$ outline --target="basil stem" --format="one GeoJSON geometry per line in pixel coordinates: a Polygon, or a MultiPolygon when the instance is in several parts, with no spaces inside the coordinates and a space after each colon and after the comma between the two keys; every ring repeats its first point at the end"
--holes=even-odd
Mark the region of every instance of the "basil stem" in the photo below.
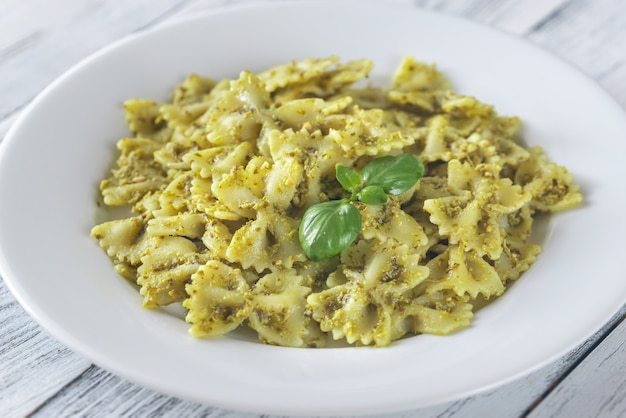
{"type": "Polygon", "coordinates": [[[364,166],[360,173],[352,168],[337,164],[336,169],[336,179],[345,190],[351,193],[350,198],[323,202],[310,207],[305,211],[299,227],[299,241],[306,256],[313,261],[318,261],[330,258],[340,253],[354,242],[361,231],[362,223],[360,212],[351,202],[357,200],[367,204],[384,204],[388,202],[388,195],[398,195],[408,190],[415,185],[424,172],[424,166],[417,156],[410,154],[401,154],[396,156],[387,156],[372,160],[364,166]]]}

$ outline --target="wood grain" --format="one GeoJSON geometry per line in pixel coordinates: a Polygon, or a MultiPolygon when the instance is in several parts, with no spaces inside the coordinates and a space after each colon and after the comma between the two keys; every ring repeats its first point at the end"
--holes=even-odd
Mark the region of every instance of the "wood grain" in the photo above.
{"type": "Polygon", "coordinates": [[[12,33],[3,40],[4,47],[0,47],[0,72],[1,76],[0,91],[0,120],[20,109],[31,100],[47,85],[69,68],[91,53],[128,34],[148,27],[171,15],[179,8],[186,4],[186,0],[135,0],[131,2],[101,1],[62,0],[62,4],[45,0],[3,0],[3,7],[7,10],[0,15],[0,25],[3,29],[3,33],[12,33]],[[13,28],[8,32],[7,27],[13,28]]]}
{"type": "Polygon", "coordinates": [[[0,365],[0,416],[22,416],[32,411],[33,406],[43,403],[74,379],[81,375],[91,364],[54,340],[31,319],[27,316],[21,307],[9,293],[4,283],[0,283],[0,365]]]}
{"type": "MultiPolygon", "coordinates": [[[[126,381],[93,365],[54,340],[32,320],[0,280],[0,417],[38,416],[145,417],[211,417],[252,418],[260,415],[227,411],[163,395],[126,381]]],[[[127,34],[151,27],[179,16],[231,5],[260,1],[186,0],[85,1],[81,0],[4,0],[0,5],[0,101],[0,139],[23,109],[48,83],[89,54],[127,34]]],[[[626,355],[624,344],[626,337],[625,307],[604,328],[579,347],[553,363],[525,377],[478,395],[441,405],[386,417],[553,416],[598,416],[617,417],[626,415],[626,355]]],[[[514,0],[395,0],[399,2],[461,16],[524,37],[575,65],[602,85],[622,106],[626,105],[626,2],[619,0],[534,0],[521,2],[514,0]]]]}
{"type": "Polygon", "coordinates": [[[623,378],[626,374],[626,313],[623,314],[619,324],[601,344],[583,360],[530,412],[529,417],[539,418],[544,416],[559,417],[626,417],[626,383],[623,378]]]}

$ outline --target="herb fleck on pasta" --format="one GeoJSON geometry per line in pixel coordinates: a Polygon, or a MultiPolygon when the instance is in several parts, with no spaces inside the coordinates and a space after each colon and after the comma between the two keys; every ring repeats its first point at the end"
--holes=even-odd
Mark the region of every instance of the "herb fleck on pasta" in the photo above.
{"type": "Polygon", "coordinates": [[[175,88],[168,102],[132,98],[124,104],[130,135],[119,140],[116,165],[99,186],[106,206],[128,206],[134,215],[94,225],[91,234],[111,259],[116,273],[137,285],[146,309],[182,303],[191,335],[200,338],[220,336],[241,327],[250,327],[264,343],[292,347],[321,347],[336,339],[352,345],[386,346],[405,336],[425,333],[443,335],[469,327],[475,305],[504,294],[509,281],[517,280],[534,262],[541,248],[530,241],[534,216],[575,207],[583,199],[569,171],[549,160],[540,147],[525,148],[519,141],[520,119],[497,114],[492,106],[453,91],[447,78],[434,66],[405,57],[387,87],[359,86],[374,67],[370,60],[362,59],[344,63],[336,56],[290,62],[259,73],[244,71],[235,79],[215,80],[192,74],[175,88]],[[317,230],[318,243],[307,256],[299,231],[308,208],[328,208],[319,220],[335,229],[347,228],[349,236],[331,249],[323,243],[334,236],[317,230]],[[420,166],[419,181],[402,170],[385,171],[388,163],[407,157],[420,166]]]}

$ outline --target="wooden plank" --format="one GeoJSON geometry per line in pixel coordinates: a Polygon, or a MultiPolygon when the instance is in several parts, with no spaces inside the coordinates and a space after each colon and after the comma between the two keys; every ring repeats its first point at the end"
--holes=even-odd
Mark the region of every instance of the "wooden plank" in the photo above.
{"type": "Polygon", "coordinates": [[[0,365],[0,417],[24,416],[33,409],[33,405],[40,405],[74,379],[79,376],[89,367],[90,363],[60,344],[52,338],[27,315],[9,292],[4,282],[0,281],[0,365]]]}
{"type": "Polygon", "coordinates": [[[626,374],[626,311],[618,327],[588,356],[530,413],[529,417],[541,417],[550,416],[554,418],[579,417],[626,417],[626,382],[624,378],[626,374]]]}
{"type": "Polygon", "coordinates": [[[595,1],[573,0],[561,8],[558,14],[548,21],[543,22],[528,35],[528,39],[542,46],[556,55],[565,59],[599,82],[622,106],[626,108],[626,29],[626,10],[623,0],[599,0],[595,1]]]}
{"type": "Polygon", "coordinates": [[[462,2],[451,0],[419,0],[414,3],[424,8],[442,11],[446,13],[459,15],[517,35],[524,35],[539,22],[550,16],[569,1],[566,0],[526,1],[522,2],[515,0],[502,0],[498,1],[482,0],[466,2],[462,2]]]}
{"type": "Polygon", "coordinates": [[[419,0],[414,3],[421,7],[458,15],[519,35],[523,36],[558,56],[565,59],[599,82],[622,106],[626,108],[626,55],[623,48],[626,43],[626,11],[623,0],[556,0],[519,2],[514,0],[504,0],[500,1],[480,0],[465,2],[450,0],[419,0]]]}
{"type": "Polygon", "coordinates": [[[97,416],[136,417],[148,417],[161,416],[184,417],[198,416],[209,417],[230,417],[247,418],[258,417],[258,414],[243,414],[211,407],[160,394],[129,382],[103,370],[93,366],[79,379],[63,390],[52,400],[33,413],[30,417],[97,416]]]}
{"type": "MultiPolygon", "coordinates": [[[[94,366],[70,384],[56,396],[36,411],[33,417],[90,415],[115,416],[119,418],[147,418],[167,412],[166,416],[179,417],[204,416],[214,417],[243,418],[257,417],[257,415],[219,409],[163,395],[131,383],[98,368],[94,366]]],[[[478,395],[432,407],[395,414],[373,416],[370,418],[386,418],[399,417],[429,418],[440,417],[459,418],[471,416],[521,417],[550,386],[562,379],[564,374],[572,364],[576,364],[606,333],[606,328],[599,331],[585,343],[554,363],[518,380],[478,395]]],[[[608,326],[612,326],[621,317],[620,313],[608,326]]]]}
{"type": "MultiPolygon", "coordinates": [[[[54,78],[85,56],[124,35],[155,23],[172,13],[184,4],[185,0],[140,0],[133,2],[86,2],[82,0],[63,0],[63,4],[41,0],[8,0],[0,4],[0,23],[4,34],[0,39],[0,92],[3,99],[0,103],[0,138],[4,137],[10,125],[29,101],[54,78]]],[[[90,363],[60,344],[33,321],[8,291],[4,282],[0,281],[0,389],[0,417],[24,416],[35,409],[90,367],[90,363]]]]}
{"type": "MultiPolygon", "coordinates": [[[[525,377],[481,394],[460,401],[418,411],[425,417],[478,417],[482,416],[503,417],[518,417],[527,415],[535,407],[536,401],[544,396],[545,392],[563,380],[571,368],[587,356],[590,351],[603,339],[609,329],[626,314],[626,306],[620,314],[615,316],[605,327],[597,332],[584,343],[555,362],[525,377]]],[[[551,416],[549,413],[537,416],[551,416]]],[[[569,416],[579,416],[574,414],[569,416]]]]}
{"type": "Polygon", "coordinates": [[[136,0],[131,2],[64,0],[61,7],[58,2],[43,0],[32,0],[26,1],[12,0],[2,15],[0,23],[13,28],[12,33],[0,48],[0,95],[3,99],[0,103],[0,120],[22,107],[33,98],[48,84],[83,58],[123,36],[156,23],[186,4],[188,0],[136,0]]]}

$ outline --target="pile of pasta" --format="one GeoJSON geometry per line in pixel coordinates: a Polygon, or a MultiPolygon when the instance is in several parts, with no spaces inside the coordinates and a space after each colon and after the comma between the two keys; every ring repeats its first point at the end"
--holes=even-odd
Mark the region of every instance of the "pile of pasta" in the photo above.
{"type": "Polygon", "coordinates": [[[469,326],[476,306],[499,295],[533,263],[541,248],[529,241],[535,214],[562,210],[578,204],[582,198],[567,169],[548,160],[541,148],[520,146],[520,119],[498,115],[492,106],[451,90],[449,81],[433,66],[406,56],[396,71],[388,88],[354,84],[367,78],[374,64],[365,59],[344,63],[333,57],[290,62],[256,74],[243,70],[238,78],[216,81],[193,74],[176,87],[166,104],[137,98],[125,102],[126,119],[132,135],[119,141],[117,163],[100,187],[106,206],[130,206],[134,215],[97,224],[90,233],[113,261],[116,272],[137,285],[146,309],[182,302],[193,337],[215,337],[244,326],[254,329],[264,343],[294,347],[320,347],[336,339],[352,345],[386,346],[408,334],[448,334],[469,326]],[[361,233],[350,247],[331,259],[313,263],[302,253],[297,230],[305,209],[319,202],[346,197],[334,174],[337,163],[358,169],[376,157],[414,152],[427,168],[417,185],[384,205],[366,205],[355,202],[363,220],[361,233]]]}

